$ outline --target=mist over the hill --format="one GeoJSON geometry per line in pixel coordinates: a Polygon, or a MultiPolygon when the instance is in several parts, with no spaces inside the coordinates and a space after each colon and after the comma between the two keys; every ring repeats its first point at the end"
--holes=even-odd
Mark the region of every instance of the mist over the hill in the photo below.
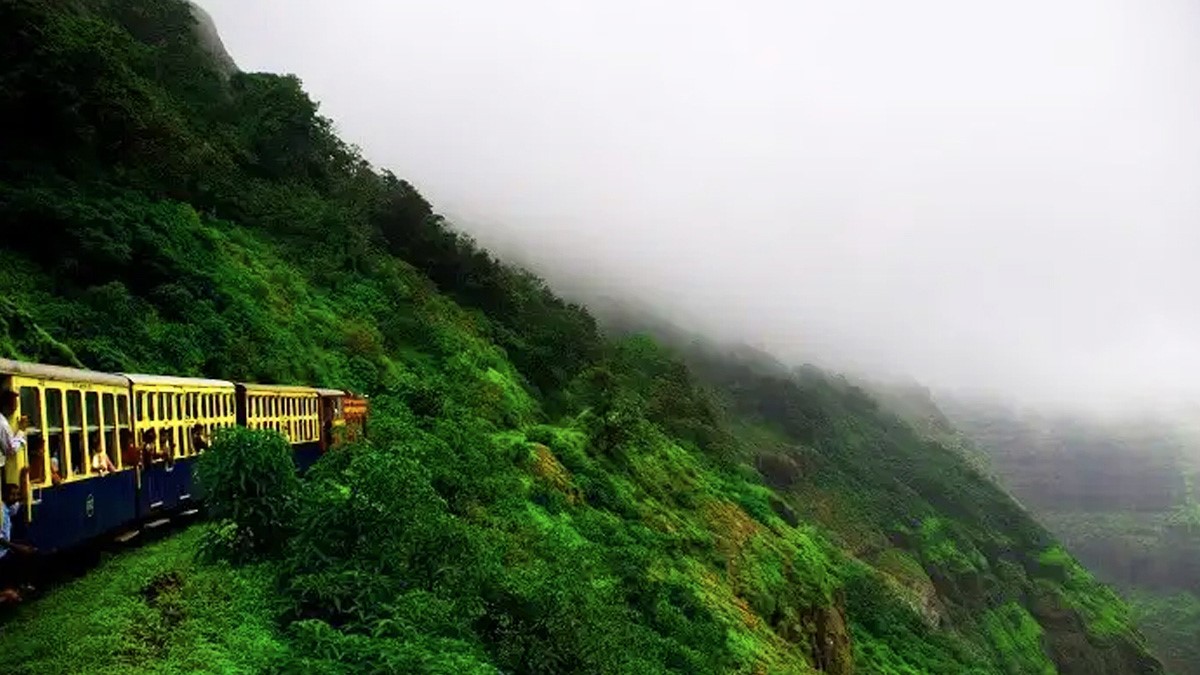
{"type": "Polygon", "coordinates": [[[553,281],[637,298],[714,337],[745,340],[790,358],[883,375],[909,374],[938,389],[984,391],[1024,401],[1122,409],[1178,404],[1200,398],[1200,268],[1194,264],[1200,239],[1200,7],[1185,0],[1027,1],[968,6],[957,2],[605,2],[321,2],[202,0],[240,68],[297,73],[339,129],[374,162],[412,181],[440,209],[495,250],[519,256],[553,281]]]}

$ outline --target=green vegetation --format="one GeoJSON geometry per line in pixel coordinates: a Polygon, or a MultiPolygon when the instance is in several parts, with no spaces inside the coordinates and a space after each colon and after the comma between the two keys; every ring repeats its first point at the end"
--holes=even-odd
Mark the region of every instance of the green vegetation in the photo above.
{"type": "Polygon", "coordinates": [[[1189,600],[1200,581],[1200,529],[1195,494],[1195,436],[1183,422],[1169,417],[1110,419],[1019,412],[973,400],[945,403],[958,423],[975,437],[1006,485],[1084,566],[1062,559],[1045,570],[1057,569],[1063,593],[1045,592],[1043,603],[1064,602],[1090,617],[1092,635],[1119,634],[1129,625],[1137,625],[1172,674],[1187,675],[1200,674],[1200,662],[1191,648],[1200,632],[1200,614],[1187,611],[1189,600]],[[1088,573],[1111,586],[1132,605],[1132,616],[1105,591],[1096,591],[1088,573]]]}
{"type": "Polygon", "coordinates": [[[1200,662],[1200,642],[1197,638],[1197,631],[1200,626],[1200,598],[1193,593],[1183,592],[1168,594],[1146,591],[1130,592],[1130,605],[1138,624],[1146,633],[1154,647],[1155,653],[1159,655],[1172,673],[1191,672],[1200,662]]]}
{"type": "Polygon", "coordinates": [[[84,578],[54,590],[35,604],[21,607],[0,631],[5,667],[12,673],[47,674],[97,673],[262,672],[284,657],[289,649],[277,626],[275,614],[279,609],[270,590],[274,572],[265,564],[238,566],[197,563],[195,553],[203,532],[197,526],[171,538],[106,560],[84,578]]]}
{"type": "Polygon", "coordinates": [[[0,45],[0,105],[13,142],[0,161],[0,298],[0,354],[96,368],[349,387],[372,394],[371,440],[325,456],[300,480],[287,473],[279,438],[240,430],[219,439],[198,470],[216,518],[204,530],[114,561],[22,612],[0,635],[0,650],[45,673],[77,670],[83,657],[61,649],[39,622],[71,606],[76,613],[54,633],[73,645],[142,621],[160,621],[154,647],[129,648],[115,638],[95,655],[100,668],[292,672],[802,672],[861,673],[1159,672],[1119,604],[958,451],[916,432],[850,383],[810,368],[792,371],[761,356],[682,348],[619,327],[604,335],[587,311],[557,298],[537,277],[499,262],[444,222],[410,184],[375,170],[336,137],[293,77],[216,71],[196,42],[186,6],[175,0],[19,0],[0,5],[0,23],[23,27],[0,45]]]}
{"type": "Polygon", "coordinates": [[[279,433],[261,434],[245,428],[235,427],[218,430],[211,452],[206,452],[196,462],[195,475],[209,514],[216,522],[203,544],[211,553],[237,561],[280,550],[293,533],[292,526],[299,490],[291,448],[286,439],[279,433]]]}

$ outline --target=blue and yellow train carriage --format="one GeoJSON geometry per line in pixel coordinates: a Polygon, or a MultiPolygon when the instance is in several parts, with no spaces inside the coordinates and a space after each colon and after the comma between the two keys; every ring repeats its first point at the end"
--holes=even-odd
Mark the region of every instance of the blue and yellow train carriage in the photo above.
{"type": "Polygon", "coordinates": [[[321,409],[318,390],[310,387],[237,383],[237,423],[251,429],[272,429],[282,434],[293,447],[295,462],[302,471],[315,462],[322,451],[321,434],[321,409]]]}
{"type": "Polygon", "coordinates": [[[121,376],[84,370],[0,359],[0,387],[19,393],[18,407],[13,418],[26,422],[27,449],[8,459],[4,468],[6,482],[21,486],[24,518],[17,518],[19,535],[40,549],[60,549],[110,530],[135,518],[138,473],[134,466],[122,463],[122,441],[133,434],[128,382],[121,376]]]}
{"type": "Polygon", "coordinates": [[[129,453],[141,452],[142,468],[138,509],[143,514],[160,510],[171,510],[197,498],[192,481],[192,464],[196,456],[206,448],[215,430],[236,425],[236,385],[230,381],[126,373],[133,401],[136,448],[129,453]]]}

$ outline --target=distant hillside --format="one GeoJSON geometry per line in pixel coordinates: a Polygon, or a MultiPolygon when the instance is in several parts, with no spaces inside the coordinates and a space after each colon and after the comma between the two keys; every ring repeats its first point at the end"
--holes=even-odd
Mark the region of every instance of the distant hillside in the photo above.
{"type": "Polygon", "coordinates": [[[0,41],[0,111],[7,124],[0,182],[0,355],[101,369],[349,387],[372,396],[371,440],[325,456],[291,493],[269,494],[272,542],[247,552],[237,547],[262,533],[229,518],[115,561],[23,608],[0,630],[0,654],[24,672],[852,673],[1160,673],[1162,668],[1132,624],[1130,609],[940,434],[915,429],[854,383],[812,367],[788,368],[763,352],[654,338],[634,326],[600,325],[589,311],[560,297],[539,278],[488,253],[445,221],[411,183],[374,167],[338,137],[295,77],[230,71],[201,34],[191,7],[179,0],[18,0],[0,3],[0,25],[21,27],[0,41]]]}
{"type": "Polygon", "coordinates": [[[1173,673],[1200,673],[1200,546],[1200,510],[1197,506],[1196,462],[1200,443],[1188,425],[1177,425],[1168,418],[1100,422],[1083,417],[1042,415],[979,401],[942,400],[943,410],[986,452],[1002,483],[1102,578],[1136,600],[1140,623],[1173,667],[1173,673]]]}

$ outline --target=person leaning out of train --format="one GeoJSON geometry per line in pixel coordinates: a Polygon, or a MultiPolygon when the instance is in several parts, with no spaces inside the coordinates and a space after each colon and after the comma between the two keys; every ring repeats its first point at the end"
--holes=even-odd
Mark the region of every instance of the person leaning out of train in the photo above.
{"type": "MultiPolygon", "coordinates": [[[[28,474],[36,484],[46,480],[46,462],[44,450],[44,440],[39,435],[29,439],[27,444],[29,461],[28,474]]],[[[56,485],[63,481],[59,472],[57,454],[51,458],[50,471],[51,482],[56,485]]]]}
{"type": "MultiPolygon", "coordinates": [[[[0,602],[20,602],[21,594],[14,586],[14,582],[26,580],[26,559],[36,553],[36,549],[31,546],[11,541],[13,517],[20,511],[20,488],[14,484],[4,486],[3,499],[3,507],[0,511],[0,602]]],[[[25,587],[24,591],[32,591],[32,587],[25,587]]]]}
{"type": "Polygon", "coordinates": [[[97,448],[92,457],[92,469],[100,475],[105,475],[116,471],[116,467],[103,449],[97,448]]]}
{"type": "Polygon", "coordinates": [[[195,424],[191,430],[191,444],[194,452],[201,452],[209,448],[209,443],[206,437],[204,427],[200,424],[195,424]]]}
{"type": "Polygon", "coordinates": [[[142,455],[141,450],[136,443],[132,432],[127,429],[120,430],[120,440],[122,464],[125,467],[134,467],[141,463],[142,455]]]}
{"type": "Polygon", "coordinates": [[[0,469],[6,464],[7,458],[14,455],[25,445],[26,439],[24,432],[28,425],[28,421],[24,416],[18,420],[16,432],[10,425],[9,418],[16,410],[18,399],[18,394],[10,390],[0,390],[0,469]]]}
{"type": "Polygon", "coordinates": [[[156,433],[154,429],[148,429],[142,433],[142,447],[143,465],[148,465],[157,459],[158,453],[156,433]]]}

